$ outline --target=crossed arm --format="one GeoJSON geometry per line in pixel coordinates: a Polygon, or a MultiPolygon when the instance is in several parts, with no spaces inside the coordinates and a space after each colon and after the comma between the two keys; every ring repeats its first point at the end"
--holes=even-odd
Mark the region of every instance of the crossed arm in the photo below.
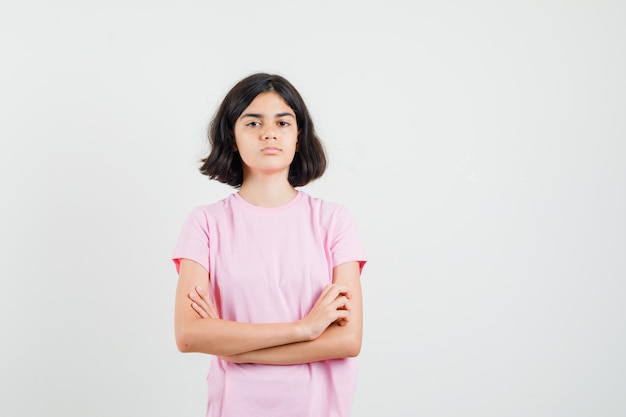
{"type": "Polygon", "coordinates": [[[181,352],[199,352],[219,356],[228,361],[242,363],[259,363],[281,365],[304,363],[328,359],[357,356],[360,351],[362,335],[362,302],[359,267],[357,262],[348,262],[334,267],[332,284],[326,287],[307,316],[293,323],[244,323],[220,319],[206,295],[207,272],[203,267],[191,260],[181,259],[175,309],[175,331],[177,346],[181,352]]]}

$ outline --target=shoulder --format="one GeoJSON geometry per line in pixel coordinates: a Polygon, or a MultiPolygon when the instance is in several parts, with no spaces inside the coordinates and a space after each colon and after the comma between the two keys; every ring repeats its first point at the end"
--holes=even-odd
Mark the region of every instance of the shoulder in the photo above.
{"type": "Polygon", "coordinates": [[[223,199],[210,203],[197,205],[192,208],[189,213],[187,219],[188,223],[190,221],[200,223],[209,223],[215,221],[219,221],[219,219],[229,216],[229,213],[232,213],[233,199],[233,194],[223,199]]]}
{"type": "Polygon", "coordinates": [[[325,199],[319,197],[315,197],[305,192],[301,191],[300,192],[302,195],[302,199],[308,206],[313,207],[320,210],[329,211],[333,211],[339,209],[341,209],[342,205],[336,202],[325,199]]]}
{"type": "Polygon", "coordinates": [[[332,221],[343,220],[347,218],[351,218],[352,216],[350,211],[344,204],[317,197],[314,197],[302,191],[304,202],[315,212],[321,217],[332,221]]]}
{"type": "Polygon", "coordinates": [[[232,211],[233,202],[235,198],[234,194],[229,195],[229,196],[211,203],[197,205],[191,209],[191,213],[198,215],[214,215],[228,211],[232,211]]]}

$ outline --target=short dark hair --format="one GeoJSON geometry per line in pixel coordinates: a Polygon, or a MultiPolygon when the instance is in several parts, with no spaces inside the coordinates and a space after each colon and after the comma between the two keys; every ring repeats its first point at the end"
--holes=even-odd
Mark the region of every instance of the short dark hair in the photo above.
{"type": "Polygon", "coordinates": [[[288,180],[292,186],[303,186],[322,176],[325,171],[327,162],[325,151],[322,143],[315,131],[313,122],[306,105],[300,94],[290,82],[280,75],[263,73],[255,73],[239,81],[226,95],[211,121],[208,132],[210,151],[209,155],[201,160],[200,172],[204,175],[237,188],[241,186],[243,179],[243,164],[239,153],[235,151],[234,127],[237,120],[242,113],[260,93],[271,91],[278,93],[295,113],[298,130],[298,144],[297,151],[289,169],[288,180]]]}

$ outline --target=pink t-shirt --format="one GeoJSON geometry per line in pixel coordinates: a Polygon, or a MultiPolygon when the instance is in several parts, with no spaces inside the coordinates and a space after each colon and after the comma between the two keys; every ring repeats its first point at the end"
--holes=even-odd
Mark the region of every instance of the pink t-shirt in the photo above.
{"type": "MultiPolygon", "coordinates": [[[[180,258],[190,259],[205,267],[211,276],[209,286],[221,318],[234,321],[264,323],[297,321],[308,313],[324,287],[331,282],[333,267],[348,261],[358,261],[362,269],[366,259],[352,216],[343,206],[316,198],[300,191],[292,201],[277,208],[263,208],[248,203],[237,192],[216,203],[194,208],[184,224],[172,257],[178,270],[180,258]]],[[[208,398],[207,417],[346,417],[350,415],[356,384],[356,362],[354,358],[339,359],[285,366],[253,364],[235,364],[213,357],[208,376],[208,398]]]]}

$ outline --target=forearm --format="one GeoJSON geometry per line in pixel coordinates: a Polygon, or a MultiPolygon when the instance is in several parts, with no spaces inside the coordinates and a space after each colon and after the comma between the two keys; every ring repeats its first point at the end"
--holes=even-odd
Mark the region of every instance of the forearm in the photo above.
{"type": "Polygon", "coordinates": [[[297,323],[269,323],[263,324],[228,321],[214,318],[187,320],[182,324],[176,327],[176,339],[179,350],[183,352],[193,352],[204,353],[219,356],[230,356],[245,352],[258,350],[281,345],[295,343],[307,340],[305,334],[297,323]]]}
{"type": "Polygon", "coordinates": [[[217,316],[214,306],[209,302],[206,290],[209,279],[208,273],[201,265],[183,258],[180,263],[180,270],[176,296],[174,328],[177,347],[182,352],[193,352],[204,353],[219,356],[226,356],[269,347],[308,340],[299,322],[289,323],[274,323],[260,324],[222,320],[217,316]],[[203,305],[207,310],[202,316],[194,310],[193,306],[203,305]]]}
{"type": "Polygon", "coordinates": [[[240,363],[253,363],[277,365],[288,365],[306,363],[339,358],[354,357],[359,354],[361,346],[361,328],[350,328],[351,323],[343,326],[333,324],[319,337],[313,340],[288,344],[251,351],[223,358],[230,361],[240,363]]]}
{"type": "MultiPolygon", "coordinates": [[[[251,323],[221,320],[206,290],[201,287],[209,278],[206,270],[195,262],[183,259],[180,265],[179,281],[177,289],[175,316],[175,332],[177,345],[180,351],[204,353],[224,357],[231,357],[248,352],[260,352],[262,361],[277,361],[284,355],[284,360],[290,363],[300,363],[339,357],[355,356],[360,348],[361,334],[361,314],[360,287],[358,293],[350,296],[348,284],[333,284],[325,287],[309,313],[303,319],[290,323],[251,323]],[[348,323],[342,326],[330,325],[335,322],[348,323]],[[300,343],[316,340],[313,345],[300,343]],[[278,348],[284,345],[290,345],[284,350],[278,348]],[[278,350],[266,350],[273,347],[278,350]]],[[[358,286],[358,273],[354,274],[357,263],[353,263],[352,286],[358,286]]],[[[348,271],[349,267],[335,267],[336,271],[348,271]]],[[[339,281],[347,276],[339,272],[339,281]]]]}
{"type": "Polygon", "coordinates": [[[345,284],[350,290],[350,314],[344,325],[331,324],[317,337],[304,341],[250,351],[230,357],[224,357],[231,362],[283,365],[306,363],[324,360],[357,356],[360,352],[361,347],[363,322],[362,313],[362,302],[359,267],[357,262],[348,262],[335,267],[333,281],[339,284],[345,284]]]}

